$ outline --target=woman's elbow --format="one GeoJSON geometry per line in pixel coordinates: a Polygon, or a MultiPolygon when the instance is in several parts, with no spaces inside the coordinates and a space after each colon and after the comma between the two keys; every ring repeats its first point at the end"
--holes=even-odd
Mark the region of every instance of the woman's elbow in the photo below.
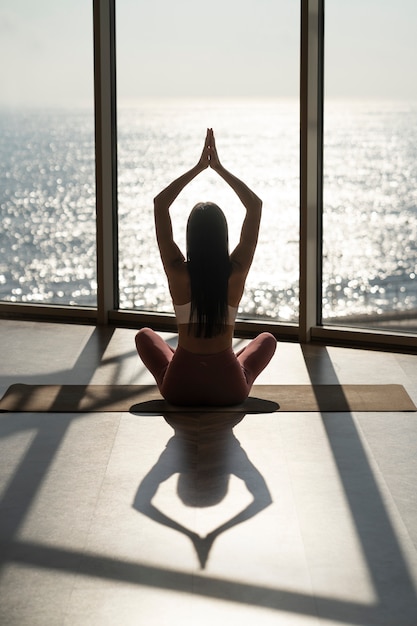
{"type": "Polygon", "coordinates": [[[263,201],[257,196],[255,194],[254,201],[254,207],[260,214],[262,211],[263,201]]]}

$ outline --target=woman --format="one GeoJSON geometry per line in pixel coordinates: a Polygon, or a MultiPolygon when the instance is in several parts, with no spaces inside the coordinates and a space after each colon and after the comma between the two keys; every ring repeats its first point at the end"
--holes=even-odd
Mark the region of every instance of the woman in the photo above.
{"type": "Polygon", "coordinates": [[[136,346],[140,357],[155,378],[162,396],[173,405],[208,405],[221,406],[239,404],[246,399],[256,378],[269,362],[275,352],[276,340],[270,333],[263,333],[237,354],[231,349],[236,315],[256,247],[261,216],[262,202],[246,185],[223,167],[217,154],[213,130],[208,129],[201,157],[194,167],[174,181],[153,199],[157,240],[172,299],[178,327],[178,346],[175,351],[162,338],[149,328],[141,329],[136,336],[136,346]],[[212,203],[198,203],[192,211],[187,224],[187,259],[174,241],[169,208],[187,184],[208,167],[217,172],[236,193],[246,209],[246,215],[242,226],[240,240],[234,251],[229,256],[227,223],[224,215],[218,206],[212,203]]]}

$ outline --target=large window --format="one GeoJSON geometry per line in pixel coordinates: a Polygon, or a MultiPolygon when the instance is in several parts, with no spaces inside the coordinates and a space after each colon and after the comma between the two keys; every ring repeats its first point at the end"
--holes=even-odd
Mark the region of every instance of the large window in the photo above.
{"type": "Polygon", "coordinates": [[[341,0],[327,0],[326,5],[326,33],[324,133],[324,241],[323,268],[323,322],[330,324],[417,331],[417,83],[415,74],[417,10],[415,3],[405,0],[396,3],[367,1],[346,3],[341,0]]]}
{"type": "MultiPolygon", "coordinates": [[[[163,187],[197,162],[207,127],[214,127],[222,162],[263,197],[264,208],[259,243],[238,316],[237,333],[252,335],[264,328],[291,339],[381,344],[417,349],[417,159],[417,90],[413,61],[417,56],[417,4],[412,0],[393,2],[326,0],[278,0],[271,2],[214,0],[209,4],[185,1],[136,2],[124,0],[74,0],[69,2],[4,0],[0,13],[2,33],[0,79],[0,220],[0,315],[64,316],[106,323],[150,324],[159,329],[175,329],[172,306],[155,239],[152,199],[163,187]]],[[[236,244],[245,210],[225,183],[208,169],[184,190],[172,207],[175,238],[184,250],[187,215],[198,200],[213,200],[225,209],[232,247],[236,244]]]]}
{"type": "Polygon", "coordinates": [[[3,0],[1,7],[0,70],[0,215],[2,226],[0,237],[0,299],[9,302],[96,306],[94,130],[92,16],[91,5],[82,0],[68,2],[3,0]]]}
{"type": "MultiPolygon", "coordinates": [[[[222,2],[215,0],[209,4],[184,2],[137,3],[121,0],[117,5],[117,38],[119,267],[120,307],[126,309],[171,312],[172,306],[155,241],[152,198],[174,178],[193,166],[200,155],[207,127],[214,127],[220,157],[225,166],[248,183],[263,198],[264,206],[260,240],[239,313],[241,318],[294,322],[298,320],[299,229],[299,5],[278,0],[263,9],[256,0],[222,2]]],[[[185,253],[185,225],[190,210],[199,200],[214,200],[224,209],[229,225],[231,249],[236,244],[244,214],[243,206],[221,179],[208,170],[186,188],[172,208],[175,237],[185,253]]]]}

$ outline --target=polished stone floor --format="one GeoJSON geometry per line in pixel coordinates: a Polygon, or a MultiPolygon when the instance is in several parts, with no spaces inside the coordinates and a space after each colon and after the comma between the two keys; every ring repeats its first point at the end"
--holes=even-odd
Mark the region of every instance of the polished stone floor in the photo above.
{"type": "MultiPolygon", "coordinates": [[[[289,626],[334,625],[417,626],[417,413],[280,413],[259,415],[141,416],[128,413],[52,414],[0,413],[0,625],[5,626],[93,625],[98,626],[257,625],[289,626]]],[[[134,351],[134,330],[4,320],[0,322],[0,393],[13,383],[152,383],[134,351]]],[[[417,403],[417,356],[338,348],[280,343],[273,360],[258,383],[402,383],[417,403]]]]}

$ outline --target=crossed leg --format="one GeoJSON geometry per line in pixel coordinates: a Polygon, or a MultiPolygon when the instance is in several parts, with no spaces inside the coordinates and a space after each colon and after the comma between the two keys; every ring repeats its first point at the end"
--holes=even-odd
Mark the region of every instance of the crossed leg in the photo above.
{"type": "MultiPolygon", "coordinates": [[[[164,341],[156,332],[149,328],[143,328],[137,334],[135,340],[138,353],[143,362],[147,368],[153,375],[159,388],[161,388],[167,368],[173,357],[175,350],[164,341]]],[[[260,334],[245,347],[236,354],[237,359],[245,375],[248,387],[248,393],[258,375],[263,371],[270,361],[276,349],[277,342],[275,338],[272,334],[266,332],[260,334]]]]}
{"type": "Polygon", "coordinates": [[[156,332],[149,328],[142,328],[137,334],[135,338],[136,347],[139,355],[146,367],[153,375],[159,388],[161,387],[167,368],[175,352],[175,350],[164,341],[156,332]]]}
{"type": "Polygon", "coordinates": [[[267,366],[275,352],[277,343],[276,339],[271,333],[265,332],[259,335],[255,338],[245,347],[235,354],[245,374],[249,390],[257,377],[267,366]]]}

